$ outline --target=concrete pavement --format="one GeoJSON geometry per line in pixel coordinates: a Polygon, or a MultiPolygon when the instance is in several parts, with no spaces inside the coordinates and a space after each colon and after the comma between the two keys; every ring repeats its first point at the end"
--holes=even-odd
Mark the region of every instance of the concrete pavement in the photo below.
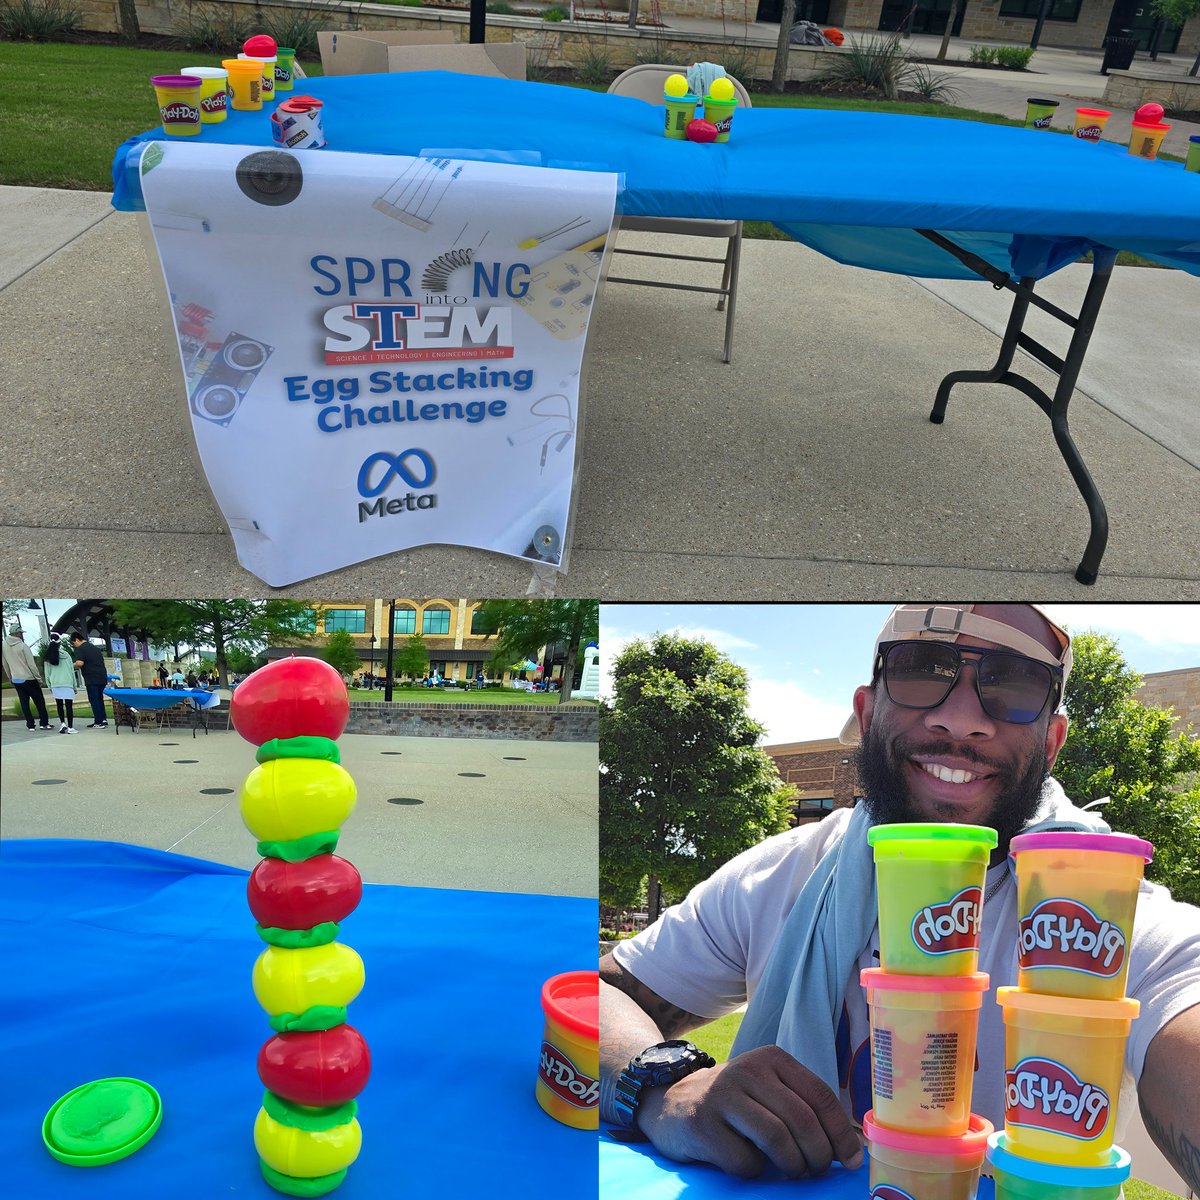
{"type": "MultiPolygon", "coordinates": [[[[792,243],[755,241],[745,247],[733,364],[718,361],[722,320],[700,296],[610,285],[598,305],[591,343],[574,554],[557,594],[636,599],[863,598],[926,588],[979,595],[1036,594],[1045,599],[1147,599],[1200,597],[1200,419],[1195,404],[1200,279],[1177,271],[1117,268],[1071,408],[1072,429],[1108,506],[1112,533],[1097,586],[1085,590],[1072,576],[1087,535],[1086,509],[1051,442],[1048,422],[1029,400],[1006,389],[975,384],[957,389],[943,427],[926,420],[937,383],[950,369],[990,367],[1008,306],[1004,295],[979,285],[920,281],[844,267],[792,243]]],[[[0,392],[12,398],[0,544],[16,592],[76,594],[103,578],[107,595],[263,594],[267,587],[238,566],[221,518],[198,472],[157,280],[132,216],[109,210],[107,195],[0,188],[0,225],[19,234],[0,243],[0,392]]],[[[473,594],[523,595],[531,577],[527,564],[465,549],[429,547],[354,566],[279,593],[353,595],[402,590],[435,595],[466,579],[473,594]]],[[[1033,67],[1051,64],[1032,92],[1029,76],[954,67],[964,106],[1023,114],[1026,94],[1094,98],[1104,90],[1096,56],[1039,49],[1033,67]]],[[[1089,268],[1074,265],[1039,287],[1070,310],[1076,309],[1089,268]]],[[[1027,358],[1019,369],[1046,387],[1051,376],[1027,358]]],[[[1067,333],[1058,323],[1047,339],[1061,353],[1067,333]]]]}
{"type": "MultiPolygon", "coordinates": [[[[367,882],[432,887],[594,897],[597,893],[597,745],[589,744],[450,738],[410,738],[347,734],[339,741],[343,765],[357,781],[358,805],[343,830],[339,851],[354,862],[367,882]]],[[[0,832],[5,838],[58,837],[128,842],[251,869],[258,860],[254,838],[240,821],[240,786],[255,764],[253,748],[233,731],[220,728],[193,737],[189,729],[81,730],[74,736],[27,731],[23,721],[0,722],[2,813],[0,832]]]]}

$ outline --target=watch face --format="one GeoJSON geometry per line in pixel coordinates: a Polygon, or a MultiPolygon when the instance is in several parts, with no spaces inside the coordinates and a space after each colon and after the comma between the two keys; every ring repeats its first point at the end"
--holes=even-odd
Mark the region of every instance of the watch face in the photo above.
{"type": "Polygon", "coordinates": [[[643,1051],[638,1057],[642,1066],[651,1067],[672,1064],[686,1057],[685,1048],[680,1046],[669,1047],[665,1046],[655,1046],[643,1051]]]}

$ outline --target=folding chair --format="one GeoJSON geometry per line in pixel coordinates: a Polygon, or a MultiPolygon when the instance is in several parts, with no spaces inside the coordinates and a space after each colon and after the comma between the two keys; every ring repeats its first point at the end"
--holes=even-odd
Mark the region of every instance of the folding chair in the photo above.
{"type": "MultiPolygon", "coordinates": [[[[727,239],[724,258],[629,249],[614,245],[614,253],[673,260],[718,263],[724,265],[720,288],[608,275],[608,282],[668,288],[718,295],[717,310],[727,313],[722,361],[730,363],[742,234],[742,221],[686,218],[630,217],[621,220],[622,230],[727,239]]],[[[623,71],[609,86],[608,93],[634,97],[663,107],[664,85],[667,76],[682,72],[682,68],[660,64],[640,64],[623,71]]],[[[751,107],[750,97],[744,86],[736,79],[729,77],[741,107],[751,107]]]]}

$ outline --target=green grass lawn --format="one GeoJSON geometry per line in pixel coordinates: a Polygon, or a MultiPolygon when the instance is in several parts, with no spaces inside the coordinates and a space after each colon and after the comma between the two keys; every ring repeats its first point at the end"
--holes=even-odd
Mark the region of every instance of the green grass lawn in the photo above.
{"type": "MultiPolygon", "coordinates": [[[[718,1019],[686,1035],[689,1040],[710,1054],[719,1062],[727,1061],[731,1046],[742,1021],[743,1013],[737,1012],[718,1019]]],[[[1169,1193],[1150,1184],[1131,1178],[1124,1186],[1125,1200],[1178,1200],[1169,1193]]]]}

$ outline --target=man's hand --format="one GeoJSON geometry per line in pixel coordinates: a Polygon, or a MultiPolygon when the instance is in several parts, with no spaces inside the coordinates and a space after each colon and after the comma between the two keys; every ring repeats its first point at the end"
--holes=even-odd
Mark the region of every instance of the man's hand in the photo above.
{"type": "Polygon", "coordinates": [[[668,1087],[647,1091],[637,1113],[639,1128],[663,1155],[676,1160],[708,1162],[731,1174],[747,1178],[758,1176],[769,1161],[790,1178],[824,1174],[835,1159],[852,1170],[862,1164],[861,1141],[835,1094],[819,1078],[778,1046],[763,1046],[710,1069],[702,1069],[668,1087]]]}

